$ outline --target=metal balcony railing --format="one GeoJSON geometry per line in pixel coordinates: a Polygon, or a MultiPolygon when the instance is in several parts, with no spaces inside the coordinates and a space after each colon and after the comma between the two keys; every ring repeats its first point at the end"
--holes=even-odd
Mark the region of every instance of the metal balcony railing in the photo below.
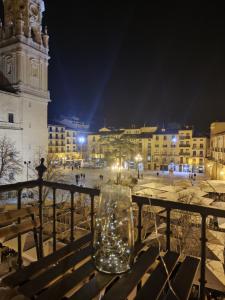
{"type": "Polygon", "coordinates": [[[0,128],[5,129],[13,129],[22,130],[23,128],[21,121],[20,123],[15,123],[0,121],[0,128]]]}
{"type": "Polygon", "coordinates": [[[181,144],[183,143],[179,144],[179,147],[190,147],[190,144],[181,144]]]}
{"type": "MultiPolygon", "coordinates": [[[[74,199],[75,193],[90,195],[90,225],[91,233],[94,234],[95,197],[100,195],[100,191],[97,189],[89,188],[68,184],[47,181],[43,180],[43,163],[38,168],[39,176],[38,180],[24,182],[13,184],[4,185],[0,186],[0,193],[11,192],[16,192],[17,196],[17,209],[22,209],[22,193],[24,189],[38,188],[38,203],[40,224],[39,231],[39,241],[40,257],[43,257],[43,210],[44,206],[43,197],[43,191],[44,187],[50,188],[52,192],[52,211],[53,209],[52,223],[53,252],[55,252],[57,247],[57,232],[56,228],[57,216],[56,210],[57,206],[56,199],[56,190],[62,190],[70,192],[70,241],[73,242],[75,237],[74,236],[75,221],[74,219],[75,203],[74,199]]],[[[134,195],[132,195],[132,201],[138,206],[137,225],[137,241],[142,242],[143,218],[142,220],[143,207],[151,205],[165,208],[166,212],[166,248],[169,252],[171,248],[171,213],[173,210],[177,210],[194,213],[199,215],[201,220],[201,235],[200,239],[201,247],[200,294],[200,299],[204,299],[205,292],[206,276],[206,241],[207,243],[206,231],[207,227],[206,222],[207,217],[209,216],[225,218],[225,210],[211,207],[172,201],[154,198],[148,199],[150,198],[134,195]]],[[[21,235],[18,235],[18,264],[21,268],[22,262],[21,235]]]]}

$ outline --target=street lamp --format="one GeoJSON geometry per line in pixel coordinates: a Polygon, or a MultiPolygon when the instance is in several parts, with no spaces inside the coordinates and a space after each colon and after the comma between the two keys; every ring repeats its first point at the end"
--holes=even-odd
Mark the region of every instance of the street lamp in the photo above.
{"type": "Polygon", "coordinates": [[[81,158],[83,158],[83,145],[85,142],[85,137],[84,136],[80,136],[78,139],[78,141],[81,147],[81,158]]]}
{"type": "Polygon", "coordinates": [[[140,179],[140,175],[139,164],[142,160],[142,156],[139,154],[138,153],[135,157],[135,160],[137,164],[138,175],[138,179],[140,179]]]}
{"type": "Polygon", "coordinates": [[[116,164],[112,165],[111,169],[116,172],[116,183],[119,184],[121,183],[121,172],[123,168],[118,162],[116,164]]]}
{"type": "Polygon", "coordinates": [[[24,165],[26,165],[27,169],[27,182],[28,180],[28,170],[29,166],[31,163],[31,161],[24,161],[24,165]]]}

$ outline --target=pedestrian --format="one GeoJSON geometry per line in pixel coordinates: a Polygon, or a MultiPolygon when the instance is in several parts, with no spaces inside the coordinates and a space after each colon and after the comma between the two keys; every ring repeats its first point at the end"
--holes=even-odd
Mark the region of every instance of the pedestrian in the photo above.
{"type": "Polygon", "coordinates": [[[82,180],[83,175],[82,172],[80,175],[80,176],[82,180]]]}
{"type": "Polygon", "coordinates": [[[84,172],[83,177],[85,180],[85,174],[84,172]]]}
{"type": "Polygon", "coordinates": [[[72,165],[72,170],[73,172],[74,168],[72,165]]]}
{"type": "Polygon", "coordinates": [[[194,173],[194,180],[196,180],[196,173],[194,173]]]}
{"type": "Polygon", "coordinates": [[[159,175],[159,172],[156,173],[158,178],[159,175]]]}

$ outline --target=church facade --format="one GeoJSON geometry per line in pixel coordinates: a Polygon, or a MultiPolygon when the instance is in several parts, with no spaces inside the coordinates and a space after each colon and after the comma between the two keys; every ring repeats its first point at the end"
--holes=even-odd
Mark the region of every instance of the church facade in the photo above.
{"type": "MultiPolygon", "coordinates": [[[[48,42],[49,38],[46,28],[42,29],[42,17],[44,9],[44,4],[42,0],[3,0],[4,8],[4,22],[0,21],[0,139],[6,136],[14,143],[22,162],[27,161],[36,162],[40,156],[47,154],[48,144],[47,110],[50,99],[48,88],[48,71],[49,49],[48,42]]],[[[25,180],[26,169],[23,174],[18,180],[25,180]]]]}

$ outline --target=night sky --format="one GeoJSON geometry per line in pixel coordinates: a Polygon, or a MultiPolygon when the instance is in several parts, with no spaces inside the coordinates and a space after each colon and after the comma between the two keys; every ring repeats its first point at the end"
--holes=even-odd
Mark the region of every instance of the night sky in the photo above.
{"type": "Polygon", "coordinates": [[[197,128],[207,130],[210,122],[217,120],[225,120],[225,10],[222,5],[222,1],[211,1],[209,5],[201,1],[204,5],[195,6],[198,1],[176,1],[176,5],[163,1],[95,1],[91,0],[61,1],[45,0],[46,8],[44,22],[48,25],[50,37],[50,49],[49,86],[52,102],[49,106],[49,116],[51,120],[61,114],[73,114],[91,123],[96,127],[105,125],[110,126],[128,126],[132,124],[156,124],[161,125],[176,122],[193,125],[197,128]],[[148,4],[144,2],[158,2],[148,4]]]}

